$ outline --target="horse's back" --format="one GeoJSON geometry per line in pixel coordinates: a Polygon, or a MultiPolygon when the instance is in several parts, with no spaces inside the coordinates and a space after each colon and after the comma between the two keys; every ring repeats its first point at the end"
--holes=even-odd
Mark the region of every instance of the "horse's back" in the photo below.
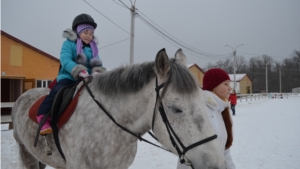
{"type": "Polygon", "coordinates": [[[45,88],[33,88],[35,89],[31,89],[22,94],[16,101],[12,109],[12,116],[13,120],[14,118],[19,111],[20,113],[20,110],[28,110],[37,99],[43,96],[48,94],[50,90],[51,89],[45,88]]]}
{"type": "Polygon", "coordinates": [[[30,108],[39,97],[40,99],[40,97],[48,94],[50,90],[47,88],[33,88],[35,89],[31,89],[22,94],[16,101],[12,109],[11,115],[12,117],[12,122],[15,130],[20,127],[26,127],[24,126],[20,126],[27,122],[24,121],[30,120],[29,117],[28,112],[30,108]]]}

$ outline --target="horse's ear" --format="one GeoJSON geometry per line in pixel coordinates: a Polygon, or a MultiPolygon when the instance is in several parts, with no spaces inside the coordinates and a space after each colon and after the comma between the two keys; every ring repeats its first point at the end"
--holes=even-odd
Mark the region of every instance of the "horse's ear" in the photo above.
{"type": "Polygon", "coordinates": [[[159,75],[163,77],[166,75],[170,68],[170,62],[168,57],[164,48],[162,49],[157,53],[155,61],[156,70],[159,75]]]}
{"type": "Polygon", "coordinates": [[[179,48],[175,54],[175,58],[177,62],[178,61],[182,63],[183,65],[187,67],[187,61],[186,57],[181,48],[180,49],[179,48]]]}

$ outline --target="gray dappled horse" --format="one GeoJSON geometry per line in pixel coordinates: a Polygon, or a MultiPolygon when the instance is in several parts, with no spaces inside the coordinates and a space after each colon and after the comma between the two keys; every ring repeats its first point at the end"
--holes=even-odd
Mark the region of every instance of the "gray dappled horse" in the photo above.
{"type": "MultiPolygon", "coordinates": [[[[207,138],[215,134],[210,124],[205,111],[205,102],[204,97],[194,78],[186,67],[186,58],[181,49],[176,52],[174,59],[169,59],[164,49],[158,52],[155,62],[148,62],[124,67],[120,67],[95,76],[89,86],[96,98],[114,118],[117,122],[134,133],[142,135],[152,128],[153,111],[155,106],[155,111],[153,131],[161,144],[175,154],[177,154],[176,150],[172,145],[166,126],[158,109],[158,105],[162,103],[167,118],[176,135],[183,145],[188,146],[207,138]],[[162,89],[159,91],[160,97],[156,105],[156,77],[159,85],[165,83],[162,89]]],[[[85,88],[81,92],[76,110],[67,123],[59,130],[59,135],[61,147],[66,159],[66,161],[61,157],[55,145],[51,134],[46,136],[52,149],[52,155],[47,157],[44,151],[45,145],[43,138],[39,137],[37,148],[33,146],[38,125],[29,119],[28,113],[29,109],[37,99],[44,95],[48,94],[49,89],[43,88],[36,88],[28,91],[21,95],[16,102],[12,110],[12,116],[14,128],[13,134],[20,147],[20,154],[22,165],[29,169],[38,169],[43,168],[47,165],[57,168],[64,169],[126,169],[133,163],[137,150],[137,138],[131,135],[118,127],[108,118],[93,100],[85,88]]],[[[223,169],[225,164],[224,158],[220,149],[215,139],[192,148],[185,155],[186,159],[192,163],[193,167],[198,169],[203,168],[223,169]]],[[[177,144],[179,140],[175,139],[177,144]]]]}

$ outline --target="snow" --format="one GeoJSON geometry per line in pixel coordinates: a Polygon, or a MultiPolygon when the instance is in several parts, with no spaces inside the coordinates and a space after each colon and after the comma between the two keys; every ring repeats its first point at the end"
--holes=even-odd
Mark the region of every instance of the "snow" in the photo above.
{"type": "MultiPolygon", "coordinates": [[[[236,74],[236,82],[238,82],[242,80],[247,74],[236,74]]],[[[229,74],[230,80],[233,81],[234,81],[234,74],[229,74]]]]}
{"type": "MultiPolygon", "coordinates": [[[[283,168],[296,169],[300,168],[300,95],[295,95],[290,97],[282,99],[266,99],[238,102],[236,109],[236,116],[232,116],[234,127],[234,141],[231,150],[231,154],[236,165],[237,169],[252,169],[256,168],[263,169],[281,169],[283,168]]],[[[155,168],[172,169],[176,168],[177,162],[177,158],[175,155],[143,142],[138,142],[138,151],[135,160],[130,168],[131,169],[138,169],[143,168],[150,169],[155,168]]],[[[12,130],[1,131],[1,169],[18,169],[18,158],[16,146],[16,143],[12,135],[12,130]]],[[[143,137],[155,142],[149,135],[143,137]]],[[[52,169],[51,167],[47,167],[47,169],[52,169]]]]}

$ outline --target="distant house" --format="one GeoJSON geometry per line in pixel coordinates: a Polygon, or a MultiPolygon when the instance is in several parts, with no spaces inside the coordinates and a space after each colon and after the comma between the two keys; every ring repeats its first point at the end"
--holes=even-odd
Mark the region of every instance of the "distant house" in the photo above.
{"type": "MultiPolygon", "coordinates": [[[[236,74],[236,93],[243,94],[251,94],[252,92],[252,83],[251,79],[246,75],[248,74],[236,74]]],[[[230,85],[233,89],[234,85],[234,74],[229,74],[230,79],[231,81],[230,85]]]]}
{"type": "Polygon", "coordinates": [[[57,75],[60,64],[59,59],[56,58],[24,42],[1,30],[1,102],[15,102],[18,97],[24,92],[29,89],[37,87],[47,87],[57,75]]]}
{"type": "Polygon", "coordinates": [[[190,64],[189,63],[188,68],[193,75],[194,75],[198,82],[198,83],[200,86],[201,88],[203,85],[203,77],[205,72],[195,63],[196,64],[190,64]]]}

